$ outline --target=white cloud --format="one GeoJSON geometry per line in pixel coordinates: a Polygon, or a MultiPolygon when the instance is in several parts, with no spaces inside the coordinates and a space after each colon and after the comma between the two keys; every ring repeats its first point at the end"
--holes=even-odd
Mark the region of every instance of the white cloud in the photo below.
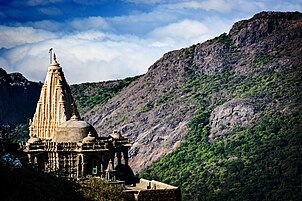
{"type": "Polygon", "coordinates": [[[175,40],[191,40],[201,36],[202,35],[208,32],[208,28],[203,24],[197,21],[190,20],[186,19],[179,22],[173,23],[166,26],[157,28],[149,34],[153,37],[155,37],[159,39],[162,38],[172,38],[175,40]]]}
{"type": "Polygon", "coordinates": [[[229,12],[232,8],[231,4],[228,3],[224,0],[208,0],[204,1],[196,1],[180,2],[182,3],[168,5],[169,8],[178,9],[198,9],[209,10],[213,10],[221,12],[229,12]]]}
{"type": "Polygon", "coordinates": [[[70,22],[70,24],[74,29],[79,30],[91,30],[89,29],[97,30],[101,30],[108,29],[109,27],[108,23],[101,17],[97,17],[93,16],[91,17],[90,17],[82,19],[75,19],[70,22]]]}
{"type": "MultiPolygon", "coordinates": [[[[94,81],[118,79],[145,73],[148,67],[161,57],[164,52],[192,45],[194,43],[201,42],[214,36],[213,29],[219,33],[220,28],[212,29],[209,25],[213,22],[192,20],[192,19],[179,20],[171,13],[163,13],[162,7],[149,13],[138,13],[128,16],[109,18],[93,17],[81,19],[76,19],[72,21],[63,23],[58,23],[46,20],[27,24],[37,27],[42,27],[46,25],[52,29],[59,29],[68,30],[72,28],[73,32],[53,32],[27,27],[21,28],[17,31],[26,30],[20,38],[14,31],[8,40],[11,43],[5,45],[8,49],[1,55],[0,62],[9,71],[17,71],[23,73],[28,79],[38,81],[43,81],[49,61],[48,48],[53,47],[58,57],[58,61],[62,66],[69,83],[77,83],[89,81],[94,81]],[[134,26],[138,29],[143,29],[144,34],[140,34],[134,35],[114,30],[120,28],[119,24],[125,27],[134,26]],[[114,31],[121,33],[122,34],[114,34],[114,31]],[[103,30],[111,30],[111,32],[106,32],[103,30]]],[[[10,30],[18,29],[14,27],[3,27],[3,30],[0,29],[0,34],[6,33],[10,30]]]]}
{"type": "Polygon", "coordinates": [[[114,32],[125,33],[130,34],[143,35],[153,30],[154,28],[168,24],[176,21],[179,17],[165,9],[166,8],[158,7],[157,8],[153,10],[150,12],[135,12],[128,15],[122,16],[118,16],[110,18],[107,18],[106,21],[111,24],[112,29],[114,32]]]}
{"type": "Polygon", "coordinates": [[[43,7],[42,8],[38,8],[38,11],[43,14],[45,15],[52,16],[62,15],[63,14],[61,10],[57,8],[53,7],[46,7],[48,8],[43,7]]]}
{"type": "Polygon", "coordinates": [[[288,3],[290,2],[284,3],[286,2],[281,3],[277,3],[273,5],[272,9],[269,10],[283,11],[281,10],[296,11],[301,11],[302,9],[302,3],[301,1],[299,2],[294,2],[288,3]]]}
{"type": "MultiPolygon", "coordinates": [[[[61,22],[46,20],[34,22],[27,22],[18,27],[0,26],[0,48],[2,48],[0,56],[0,65],[10,72],[15,71],[21,72],[30,80],[40,81],[44,80],[49,62],[48,48],[53,47],[57,55],[58,61],[62,66],[69,83],[118,79],[145,73],[148,67],[168,51],[189,46],[195,43],[199,43],[228,31],[233,23],[239,19],[247,18],[264,9],[275,8],[283,9],[287,4],[287,9],[293,9],[296,5],[301,11],[301,4],[278,1],[272,6],[266,1],[247,1],[243,0],[235,1],[228,0],[178,1],[168,0],[163,3],[154,0],[150,3],[157,5],[148,12],[133,12],[128,15],[115,17],[102,17],[94,16],[61,22]]],[[[147,3],[151,1],[137,0],[129,0],[138,3],[147,3]]],[[[32,4],[44,3],[38,0],[33,0],[32,4]]]]}
{"type": "Polygon", "coordinates": [[[69,37],[76,40],[76,39],[83,40],[104,40],[106,38],[106,34],[102,32],[96,31],[84,31],[86,32],[81,32],[74,34],[70,36],[67,37],[69,37]]]}
{"type": "Polygon", "coordinates": [[[177,49],[189,46],[193,44],[200,43],[219,35],[224,32],[227,32],[231,27],[233,21],[229,20],[222,19],[217,17],[208,17],[201,21],[191,20],[187,19],[174,23],[169,24],[169,25],[157,28],[155,30],[148,34],[148,36],[152,41],[151,45],[155,47],[167,47],[171,49],[177,49]]]}
{"type": "Polygon", "coordinates": [[[29,27],[15,27],[1,26],[0,24],[0,48],[9,48],[28,43],[33,43],[46,40],[51,39],[56,37],[55,34],[42,30],[29,27]]]}
{"type": "Polygon", "coordinates": [[[25,25],[36,29],[41,29],[46,30],[52,32],[56,32],[62,30],[64,30],[66,28],[66,24],[50,20],[40,20],[42,21],[29,22],[25,23],[25,25]]]}
{"type": "Polygon", "coordinates": [[[204,9],[207,10],[213,10],[221,12],[230,12],[232,9],[232,7],[230,3],[225,0],[207,0],[209,1],[205,1],[201,3],[200,4],[199,6],[204,9]]]}
{"type": "Polygon", "coordinates": [[[254,10],[261,9],[264,7],[264,3],[260,1],[256,1],[236,0],[238,1],[230,0],[207,0],[203,1],[188,1],[163,5],[169,9],[176,9],[180,10],[184,9],[188,10],[193,9],[197,10],[214,11],[221,13],[230,13],[234,11],[244,12],[245,11],[253,12],[254,10]]]}
{"type": "Polygon", "coordinates": [[[62,66],[69,83],[78,83],[88,81],[96,81],[114,79],[119,79],[144,73],[151,64],[160,57],[163,51],[158,47],[158,51],[154,51],[154,48],[146,45],[148,41],[142,42],[138,37],[112,35],[107,33],[88,31],[64,36],[48,40],[38,41],[34,43],[26,43],[12,47],[4,51],[0,58],[0,65],[10,72],[17,71],[23,73],[28,79],[38,81],[43,81],[46,74],[46,70],[49,63],[49,58],[48,49],[52,46],[57,55],[58,61],[62,66]]]}

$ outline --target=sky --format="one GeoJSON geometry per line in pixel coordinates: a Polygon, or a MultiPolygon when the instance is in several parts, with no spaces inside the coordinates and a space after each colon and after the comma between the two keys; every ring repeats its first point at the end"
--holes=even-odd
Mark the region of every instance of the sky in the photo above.
{"type": "Polygon", "coordinates": [[[0,0],[0,66],[8,72],[20,72],[28,79],[34,81],[44,81],[49,63],[49,49],[52,48],[56,54],[57,60],[61,65],[67,79],[70,84],[121,79],[146,73],[149,67],[165,53],[174,50],[190,46],[207,40],[228,32],[236,21],[250,18],[255,14],[262,11],[302,11],[302,0],[196,0],[74,0],[0,0]]]}

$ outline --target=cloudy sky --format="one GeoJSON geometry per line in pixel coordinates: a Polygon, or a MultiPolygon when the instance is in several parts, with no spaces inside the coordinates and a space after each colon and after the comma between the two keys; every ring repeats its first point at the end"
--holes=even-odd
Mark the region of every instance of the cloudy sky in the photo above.
{"type": "Polygon", "coordinates": [[[145,73],[150,66],[166,52],[199,43],[229,31],[233,23],[242,19],[247,19],[261,11],[302,11],[302,0],[196,0],[73,0],[0,0],[0,66],[9,72],[22,72],[29,80],[44,81],[49,61],[48,49],[52,47],[57,55],[57,60],[62,66],[69,83],[77,83],[119,79],[145,73]]]}

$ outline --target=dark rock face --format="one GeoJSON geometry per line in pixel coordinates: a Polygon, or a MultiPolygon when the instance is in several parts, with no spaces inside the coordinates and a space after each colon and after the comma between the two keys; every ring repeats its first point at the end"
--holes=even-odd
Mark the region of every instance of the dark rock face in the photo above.
{"type": "Polygon", "coordinates": [[[196,67],[196,73],[200,74],[204,74],[211,75],[215,73],[219,73],[220,72],[228,66],[228,62],[225,58],[226,55],[228,55],[229,51],[228,47],[226,45],[218,43],[212,43],[209,41],[201,44],[197,44],[195,49],[194,56],[193,65],[197,66],[196,67]]]}
{"type": "Polygon", "coordinates": [[[42,84],[29,81],[25,78],[22,74],[18,73],[7,74],[7,73],[4,69],[0,68],[0,124],[8,124],[12,126],[21,123],[25,123],[30,118],[32,118],[35,111],[36,105],[38,101],[42,84]]]}
{"type": "MultiPolygon", "coordinates": [[[[252,63],[244,62],[248,59],[253,60],[263,53],[271,58],[281,58],[274,62],[269,61],[271,70],[277,71],[278,69],[286,67],[289,68],[302,62],[301,53],[301,48],[300,48],[302,32],[301,25],[302,27],[302,13],[296,12],[280,13],[282,12],[261,12],[263,13],[256,14],[252,19],[236,22],[228,34],[234,47],[239,51],[238,60],[233,67],[239,74],[247,72],[251,67],[252,63]]],[[[269,66],[265,65],[263,66],[266,68],[269,66]]]]}
{"type": "MultiPolygon", "coordinates": [[[[150,67],[147,73],[134,82],[103,106],[96,106],[90,111],[84,114],[85,119],[95,126],[99,133],[106,135],[115,129],[119,129],[123,134],[131,139],[134,143],[130,153],[131,158],[130,164],[134,171],[139,172],[144,169],[165,154],[174,150],[188,131],[188,123],[198,112],[195,106],[197,100],[191,98],[195,94],[194,90],[186,91],[185,87],[187,83],[199,76],[220,74],[228,70],[236,74],[256,77],[264,72],[276,72],[286,68],[296,68],[302,63],[301,50],[302,20],[301,13],[262,12],[250,19],[238,22],[231,29],[230,33],[191,47],[166,53],[163,57],[150,67]]],[[[213,109],[210,120],[211,128],[211,134],[208,140],[214,140],[230,132],[237,126],[250,126],[257,122],[257,118],[252,119],[257,113],[257,104],[268,104],[281,111],[285,103],[278,102],[278,107],[272,98],[260,97],[256,100],[239,99],[225,89],[211,94],[209,105],[220,99],[226,99],[226,103],[213,109]]]]}
{"type": "Polygon", "coordinates": [[[260,46],[266,46],[267,49],[271,49],[271,48],[280,44],[284,40],[289,39],[293,39],[297,37],[301,37],[301,20],[302,14],[298,12],[293,13],[289,12],[288,13],[274,12],[262,12],[256,15],[252,19],[240,21],[234,24],[229,34],[233,42],[234,46],[239,47],[249,46],[254,44],[259,46],[259,42],[268,37],[274,38],[274,42],[273,40],[272,43],[260,44],[260,46]]]}

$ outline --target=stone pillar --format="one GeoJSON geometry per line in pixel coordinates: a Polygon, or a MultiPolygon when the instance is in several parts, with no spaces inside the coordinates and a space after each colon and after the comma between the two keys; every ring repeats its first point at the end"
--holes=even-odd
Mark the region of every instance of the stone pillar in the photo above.
{"type": "Polygon", "coordinates": [[[86,177],[86,173],[87,174],[86,172],[87,170],[86,164],[87,166],[87,157],[84,153],[82,156],[82,177],[86,177]]]}
{"type": "Polygon", "coordinates": [[[83,177],[83,165],[82,162],[83,164],[83,159],[81,158],[83,158],[82,154],[79,154],[77,158],[77,177],[78,179],[82,177],[83,177]]]}
{"type": "Polygon", "coordinates": [[[38,165],[38,160],[37,156],[34,156],[33,161],[33,163],[34,167],[38,169],[39,168],[38,165]]]}
{"type": "Polygon", "coordinates": [[[29,166],[32,166],[32,162],[33,164],[31,154],[27,154],[28,156],[28,162],[29,166]]]}
{"type": "Polygon", "coordinates": [[[58,152],[53,153],[55,154],[55,171],[59,170],[60,167],[59,154],[58,152]]]}
{"type": "Polygon", "coordinates": [[[104,171],[104,167],[103,163],[100,163],[100,173],[102,174],[104,171]]]}

